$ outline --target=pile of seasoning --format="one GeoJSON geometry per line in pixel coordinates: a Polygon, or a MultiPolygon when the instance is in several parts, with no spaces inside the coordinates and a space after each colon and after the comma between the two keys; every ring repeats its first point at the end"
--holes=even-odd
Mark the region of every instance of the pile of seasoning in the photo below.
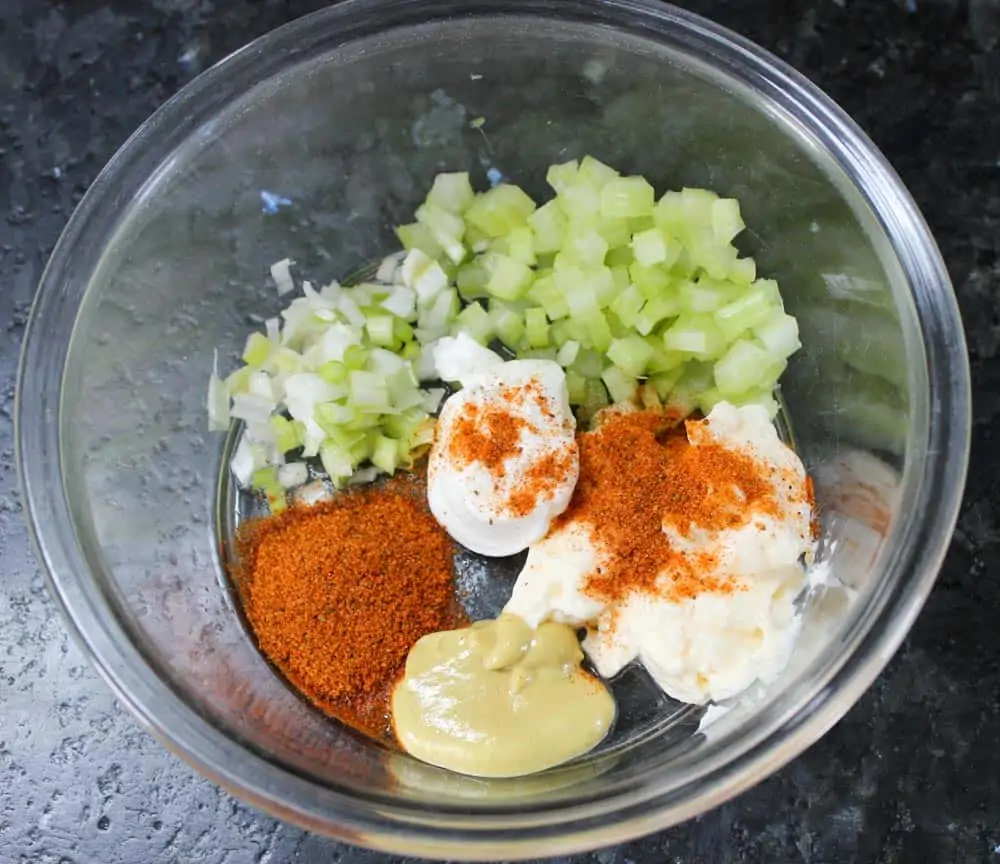
{"type": "Polygon", "coordinates": [[[360,487],[310,507],[301,506],[242,527],[237,542],[238,561],[233,573],[247,618],[263,654],[307,698],[330,715],[375,738],[391,737],[389,698],[412,645],[425,634],[464,626],[467,621],[454,593],[452,542],[427,509],[423,476],[399,474],[383,485],[360,487]]]}

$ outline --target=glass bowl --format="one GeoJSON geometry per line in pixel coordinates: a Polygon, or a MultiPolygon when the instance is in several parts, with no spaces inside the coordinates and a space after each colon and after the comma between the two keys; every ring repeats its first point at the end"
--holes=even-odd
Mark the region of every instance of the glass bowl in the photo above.
{"type": "Polygon", "coordinates": [[[851,706],[893,654],[930,591],[954,524],[967,464],[969,424],[968,370],[959,315],[939,253],[910,197],[879,153],[839,109],[795,72],[741,38],[671,6],[632,0],[452,2],[445,0],[350,0],[281,28],[210,69],[159,110],[114,157],[75,212],[44,274],[25,341],[19,391],[17,439],[28,517],[54,595],[101,674],[146,728],[212,780],[275,815],[352,843],[419,856],[476,859],[560,854],[614,843],[691,818],[762,779],[817,739],[851,706]],[[803,345],[783,380],[786,419],[815,482],[822,521],[821,565],[839,581],[804,598],[805,630],[792,664],[778,681],[721,710],[661,704],[636,675],[628,731],[588,758],[522,781],[474,781],[434,769],[359,737],[309,708],[276,677],[246,635],[221,567],[226,525],[223,437],[206,432],[205,387],[215,348],[230,369],[249,330],[281,306],[266,269],[284,256],[318,281],[352,273],[394,248],[392,226],[408,219],[436,171],[471,169],[481,182],[490,168],[540,194],[546,165],[588,153],[664,188],[702,185],[740,199],[748,226],[741,242],[763,273],[780,279],[788,308],[800,318],[803,345]]]}

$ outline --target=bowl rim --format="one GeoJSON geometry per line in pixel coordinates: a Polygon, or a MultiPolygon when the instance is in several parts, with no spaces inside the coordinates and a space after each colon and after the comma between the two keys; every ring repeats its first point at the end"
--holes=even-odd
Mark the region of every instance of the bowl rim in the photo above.
{"type": "Polygon", "coordinates": [[[971,427],[968,361],[959,311],[941,255],[918,209],[888,162],[846,114],[799,73],[753,43],[701,17],[654,0],[348,0],[280,26],[224,59],[179,91],[138,128],[97,177],[67,224],[42,276],[23,341],[15,410],[17,461],[30,536],[49,587],[75,639],[113,691],[145,729],[210,780],[268,813],[337,839],[399,854],[479,860],[569,854],[621,842],[682,822],[724,802],[768,776],[822,736],[860,697],[898,648],[933,586],[958,515],[968,460],[971,427]],[[53,345],[45,334],[52,321],[66,321],[69,334],[98,253],[84,243],[92,223],[107,223],[102,240],[114,234],[109,214],[121,215],[130,205],[122,190],[141,189],[153,175],[150,171],[189,136],[191,116],[206,117],[225,106],[225,80],[242,77],[254,85],[304,56],[309,46],[336,35],[341,47],[359,38],[419,23],[485,16],[524,16],[608,26],[680,48],[763,94],[769,102],[786,109],[812,138],[830,152],[877,218],[909,282],[919,324],[934,422],[928,424],[919,490],[922,507],[905,532],[908,545],[886,565],[901,575],[864,632],[856,633],[849,654],[793,706],[774,712],[755,739],[732,759],[715,764],[686,799],[652,794],[601,801],[599,807],[563,807],[553,823],[520,813],[520,818],[474,815],[417,813],[398,806],[372,813],[369,805],[285,771],[241,746],[198,715],[166,683],[152,675],[137,646],[131,644],[87,572],[83,556],[65,527],[74,524],[62,481],[60,422],[63,372],[70,342],[53,345]]]}

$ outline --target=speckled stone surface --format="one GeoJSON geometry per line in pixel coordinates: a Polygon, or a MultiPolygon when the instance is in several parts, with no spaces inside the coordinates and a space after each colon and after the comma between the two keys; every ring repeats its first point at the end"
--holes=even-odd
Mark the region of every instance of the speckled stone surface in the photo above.
{"type": "MultiPolygon", "coordinates": [[[[613,864],[649,862],[1000,862],[1000,526],[1000,463],[993,437],[1000,401],[1000,1],[977,0],[691,0],[686,5],[758,41],[797,67],[843,104],[882,148],[916,197],[941,245],[965,315],[974,381],[973,466],[960,522],[938,586],[898,656],[845,719],[812,749],[760,786],[690,825],[575,860],[613,864]]],[[[253,862],[386,862],[400,860],[339,845],[264,817],[195,775],[138,727],[108,692],[66,633],[34,564],[22,520],[13,457],[12,424],[16,359],[32,295],[49,252],[73,207],[109,156],[155,107],[206,66],[250,39],[322,4],[313,0],[73,0],[0,0],[0,652],[0,862],[249,864],[253,862]]]]}

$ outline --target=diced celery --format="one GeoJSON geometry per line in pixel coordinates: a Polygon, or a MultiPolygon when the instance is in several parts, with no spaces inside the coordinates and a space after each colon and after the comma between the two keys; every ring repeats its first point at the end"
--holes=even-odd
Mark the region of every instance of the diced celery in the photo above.
{"type": "Polygon", "coordinates": [[[737,285],[744,286],[749,286],[756,278],[756,264],[754,258],[738,258],[732,262],[727,277],[732,282],[737,285]]]}
{"type": "Polygon", "coordinates": [[[415,223],[399,226],[394,230],[403,248],[407,250],[418,249],[423,252],[432,259],[440,260],[445,257],[443,249],[434,237],[430,229],[425,224],[415,223]]]}
{"type": "Polygon", "coordinates": [[[591,156],[587,155],[581,160],[577,174],[577,182],[599,189],[603,188],[606,184],[619,176],[618,172],[614,169],[591,156]]]}
{"type": "Polygon", "coordinates": [[[686,219],[689,225],[694,229],[711,228],[713,222],[712,215],[714,203],[718,200],[718,196],[710,190],[687,187],[681,190],[681,202],[686,219]]]}
{"type": "Polygon", "coordinates": [[[407,343],[413,340],[414,336],[414,328],[407,322],[400,318],[393,319],[393,336],[397,343],[407,343]]]}
{"type": "Polygon", "coordinates": [[[493,301],[490,301],[489,315],[492,322],[494,331],[502,343],[512,350],[516,350],[524,333],[524,319],[519,313],[493,301]]]}
{"type": "Polygon", "coordinates": [[[657,394],[661,401],[665,401],[683,372],[683,367],[679,365],[668,371],[653,374],[649,379],[649,383],[654,387],[657,394]]]}
{"type": "Polygon", "coordinates": [[[609,249],[620,248],[627,248],[632,236],[628,220],[623,218],[600,218],[595,225],[598,234],[607,242],[609,249]]]}
{"type": "Polygon", "coordinates": [[[637,394],[639,400],[643,408],[650,410],[660,408],[662,404],[654,385],[650,383],[645,383],[639,386],[637,394]]]}
{"type": "Polygon", "coordinates": [[[651,299],[664,293],[667,289],[670,280],[668,274],[658,267],[650,267],[635,263],[629,267],[629,272],[632,282],[646,299],[651,299]]]}
{"type": "Polygon", "coordinates": [[[365,326],[370,341],[375,345],[387,348],[391,348],[395,345],[394,324],[394,320],[392,315],[374,315],[367,318],[365,326]]]}
{"type": "Polygon", "coordinates": [[[678,297],[673,294],[662,294],[647,301],[644,305],[634,321],[634,326],[638,333],[644,336],[648,335],[664,320],[677,316],[680,311],[680,305],[678,297]]]}
{"type": "Polygon", "coordinates": [[[490,277],[490,272],[484,262],[482,257],[478,257],[464,264],[457,271],[456,284],[458,289],[464,299],[469,300],[489,296],[486,287],[490,277]]]}
{"type": "Polygon", "coordinates": [[[519,187],[507,184],[501,184],[477,196],[465,213],[465,220],[491,237],[501,237],[518,227],[524,225],[527,218],[536,208],[535,203],[519,187]]]}
{"type": "Polygon", "coordinates": [[[689,251],[695,263],[714,279],[725,279],[737,257],[737,250],[731,245],[721,244],[716,241],[710,230],[704,228],[694,236],[689,247],[689,251]]]}
{"type": "Polygon", "coordinates": [[[342,362],[348,371],[364,369],[368,358],[368,351],[360,345],[351,345],[345,350],[342,362]]]}
{"type": "Polygon", "coordinates": [[[606,386],[601,378],[587,378],[585,386],[585,397],[582,404],[589,411],[595,411],[609,404],[608,392],[606,386]]]}
{"type": "Polygon", "coordinates": [[[601,215],[606,218],[636,218],[653,212],[655,196],[652,186],[642,177],[619,177],[608,181],[602,188],[601,197],[601,215]]]}
{"type": "Polygon", "coordinates": [[[716,239],[719,243],[726,244],[730,243],[745,227],[740,211],[739,202],[735,199],[720,199],[713,201],[711,212],[712,228],[716,239]]]}
{"type": "Polygon", "coordinates": [[[358,409],[371,412],[388,412],[391,408],[387,384],[384,378],[377,373],[357,370],[350,372],[349,378],[350,394],[349,398],[352,405],[358,409]]]}
{"type": "Polygon", "coordinates": [[[455,172],[451,173],[441,173],[436,176],[426,199],[428,203],[452,213],[462,213],[473,201],[475,196],[467,172],[455,172]]]}
{"type": "Polygon", "coordinates": [[[600,267],[588,273],[587,278],[591,285],[599,307],[604,308],[611,304],[617,294],[617,286],[610,268],[606,267],[600,267]]]}
{"type": "Polygon", "coordinates": [[[352,407],[334,402],[316,404],[313,412],[315,421],[329,437],[337,437],[344,425],[353,422],[357,417],[357,411],[352,407]]]}
{"type": "Polygon", "coordinates": [[[271,342],[265,335],[258,332],[253,332],[248,336],[242,356],[243,361],[249,366],[256,368],[263,366],[267,361],[271,353],[273,346],[271,342]]]}
{"type": "Polygon", "coordinates": [[[801,347],[798,324],[795,318],[775,308],[770,316],[756,327],[755,334],[768,352],[773,355],[783,358],[787,358],[801,347]]]}
{"type": "Polygon", "coordinates": [[[594,348],[605,354],[612,343],[613,335],[604,314],[596,308],[592,308],[583,314],[581,320],[589,335],[594,348]]]}
{"type": "Polygon", "coordinates": [[[527,265],[534,265],[536,261],[534,249],[534,239],[531,229],[526,225],[513,230],[503,238],[497,241],[503,248],[499,249],[510,257],[527,265]]]}
{"type": "Polygon", "coordinates": [[[714,317],[727,340],[732,340],[745,331],[754,327],[768,319],[773,310],[779,314],[783,314],[780,309],[773,306],[766,289],[752,287],[739,297],[723,306],[715,312],[714,317]]]}
{"type": "MultiPolygon", "coordinates": [[[[648,362],[656,352],[641,336],[628,336],[613,340],[607,352],[608,359],[628,375],[634,378],[640,377],[645,373],[648,362]]],[[[608,384],[610,390],[612,385],[608,384]]]]}
{"type": "Polygon", "coordinates": [[[568,187],[558,195],[556,200],[559,206],[570,222],[567,230],[571,229],[573,223],[582,224],[588,224],[599,217],[600,209],[600,193],[598,189],[585,183],[578,183],[568,187]]]}
{"type": "Polygon", "coordinates": [[[546,348],[549,344],[549,324],[543,309],[535,307],[525,310],[525,332],[529,347],[537,349],[546,348]]]}
{"type": "Polygon", "coordinates": [[[635,397],[638,385],[636,378],[617,366],[609,366],[602,374],[601,378],[607,389],[613,403],[623,403],[631,401],[635,397]]]}
{"type": "Polygon", "coordinates": [[[703,359],[711,359],[719,356],[726,346],[725,337],[709,316],[705,315],[681,316],[664,334],[663,341],[667,351],[677,351],[703,359]]]}
{"type": "Polygon", "coordinates": [[[676,191],[666,191],[654,207],[653,214],[655,224],[662,229],[667,231],[674,236],[680,237],[686,225],[686,212],[681,193],[676,191]]]}
{"type": "Polygon", "coordinates": [[[459,312],[455,322],[458,330],[465,331],[479,343],[484,345],[488,343],[492,337],[493,333],[492,323],[486,310],[477,300],[476,302],[471,303],[459,312]]]}
{"type": "Polygon", "coordinates": [[[644,303],[644,298],[637,286],[631,284],[619,292],[611,306],[612,310],[626,326],[633,326],[644,303]]]}
{"type": "Polygon", "coordinates": [[[579,268],[567,268],[554,271],[554,278],[556,287],[564,298],[568,306],[570,314],[575,317],[580,317],[589,311],[599,312],[599,306],[595,290],[595,285],[579,268]]]}
{"type": "Polygon", "coordinates": [[[655,227],[633,235],[631,244],[636,262],[646,267],[663,263],[667,258],[667,245],[664,233],[655,227]]]}
{"type": "Polygon", "coordinates": [[[557,285],[554,275],[549,275],[544,277],[537,278],[528,290],[528,297],[543,307],[549,319],[555,321],[570,315],[570,309],[563,292],[557,285]]]}
{"type": "Polygon", "coordinates": [[[529,286],[532,278],[532,272],[528,266],[522,262],[508,256],[497,253],[490,253],[487,265],[490,273],[490,277],[486,287],[490,295],[503,300],[512,301],[517,299],[523,295],[529,286]]]}
{"type": "Polygon", "coordinates": [[[517,352],[518,359],[537,359],[555,362],[557,353],[555,348],[527,348],[517,352]]]}
{"type": "Polygon", "coordinates": [[[573,340],[566,340],[559,348],[556,359],[560,366],[567,368],[574,363],[580,351],[580,347],[579,343],[573,340]]]}
{"type": "Polygon", "coordinates": [[[625,266],[626,268],[634,262],[635,258],[632,248],[627,245],[621,245],[610,248],[605,258],[605,263],[610,267],[625,266]]]}
{"type": "Polygon", "coordinates": [[[456,264],[461,262],[467,253],[462,240],[465,229],[465,224],[459,215],[435,206],[429,203],[425,203],[418,208],[415,214],[418,222],[427,226],[434,238],[444,251],[449,260],[456,264]]]}
{"type": "Polygon", "coordinates": [[[582,404],[586,401],[587,383],[587,379],[577,373],[567,371],[566,380],[569,402],[574,405],[582,404]]]}
{"type": "Polygon", "coordinates": [[[783,360],[770,353],[758,343],[745,339],[739,339],[730,346],[728,350],[715,365],[714,370],[715,383],[721,393],[728,396],[741,394],[764,385],[772,384],[777,378],[776,370],[783,368],[783,360]]]}
{"type": "Polygon", "coordinates": [[[297,426],[287,418],[281,415],[272,415],[269,419],[269,424],[275,437],[275,445],[279,452],[285,453],[301,446],[301,440],[297,426]]]}
{"type": "Polygon", "coordinates": [[[733,295],[733,290],[730,284],[708,278],[701,278],[697,282],[687,281],[680,284],[678,291],[681,306],[689,312],[713,312],[727,303],[733,295]]]}
{"type": "Polygon", "coordinates": [[[353,472],[355,464],[349,452],[328,441],[320,447],[319,456],[324,469],[332,482],[336,485],[341,485],[353,472]]]}
{"type": "Polygon", "coordinates": [[[546,176],[546,180],[550,187],[558,194],[562,193],[565,189],[572,185],[576,182],[579,166],[578,160],[571,160],[561,164],[555,164],[549,167],[546,176]]]}
{"type": "Polygon", "coordinates": [[[286,347],[282,347],[272,352],[268,362],[269,364],[276,372],[286,374],[294,374],[300,372],[305,368],[302,355],[295,351],[286,347]]]}
{"type": "Polygon", "coordinates": [[[566,230],[566,217],[559,208],[557,202],[553,200],[540,207],[529,216],[527,221],[534,235],[534,253],[553,253],[559,251],[562,247],[566,230]]]}
{"type": "Polygon", "coordinates": [[[343,362],[335,361],[328,361],[317,368],[316,372],[326,381],[332,384],[341,384],[347,380],[349,370],[343,362]]]}
{"type": "Polygon", "coordinates": [[[778,283],[772,279],[757,279],[751,286],[752,289],[763,291],[770,305],[783,309],[783,302],[780,293],[778,283]]]}
{"type": "Polygon", "coordinates": [[[631,286],[631,280],[628,271],[627,265],[618,265],[609,268],[611,273],[615,288],[615,296],[631,286]]]}
{"type": "Polygon", "coordinates": [[[652,375],[679,370],[686,360],[685,355],[679,352],[664,350],[662,335],[650,335],[644,338],[653,347],[655,352],[647,366],[647,372],[652,375]]]}
{"type": "Polygon", "coordinates": [[[584,349],[579,351],[572,365],[572,371],[577,373],[586,378],[598,378],[602,372],[604,364],[601,354],[594,350],[590,349],[584,349]]]}
{"type": "Polygon", "coordinates": [[[571,233],[567,236],[564,246],[563,251],[572,262],[585,269],[602,266],[609,245],[597,231],[590,229],[577,234],[571,233]]]}
{"type": "Polygon", "coordinates": [[[371,463],[389,475],[395,472],[398,462],[399,449],[397,440],[380,435],[376,437],[370,458],[371,463]]]}
{"type": "Polygon", "coordinates": [[[231,372],[224,382],[226,392],[231,396],[241,393],[248,392],[250,379],[254,371],[252,367],[248,366],[243,366],[231,372]]]}

